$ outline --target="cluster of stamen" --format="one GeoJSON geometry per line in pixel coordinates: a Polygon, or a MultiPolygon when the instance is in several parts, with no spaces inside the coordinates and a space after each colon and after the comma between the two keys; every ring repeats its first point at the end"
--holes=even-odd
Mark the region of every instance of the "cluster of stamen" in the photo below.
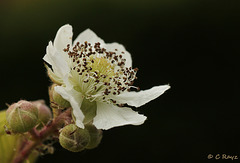
{"type": "Polygon", "coordinates": [[[91,101],[95,100],[99,100],[103,101],[116,103],[116,101],[110,98],[113,95],[118,95],[122,92],[126,91],[130,91],[130,88],[138,88],[133,86],[134,80],[137,78],[136,75],[138,68],[132,69],[132,67],[125,67],[126,59],[122,56],[124,56],[125,52],[120,52],[116,49],[113,51],[108,51],[104,48],[100,48],[100,43],[95,43],[94,47],[90,43],[86,42],[82,44],[78,43],[70,51],[70,45],[66,45],[68,46],[63,51],[67,52],[71,62],[71,76],[78,88],[85,97],[91,101]]]}

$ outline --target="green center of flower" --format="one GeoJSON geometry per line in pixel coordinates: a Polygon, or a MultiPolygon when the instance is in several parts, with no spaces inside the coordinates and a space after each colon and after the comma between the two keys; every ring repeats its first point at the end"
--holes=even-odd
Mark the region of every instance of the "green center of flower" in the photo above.
{"type": "Polygon", "coordinates": [[[109,82],[110,78],[114,77],[115,73],[114,72],[114,68],[112,64],[108,62],[108,60],[104,58],[96,58],[94,59],[91,55],[90,60],[92,61],[87,64],[87,65],[90,70],[91,68],[90,72],[94,73],[94,72],[98,73],[102,78],[103,76],[103,81],[105,82],[109,82]]]}
{"type": "Polygon", "coordinates": [[[100,43],[96,43],[93,48],[90,43],[85,42],[84,44],[77,43],[72,49],[72,51],[69,50],[70,46],[63,50],[68,53],[70,60],[71,70],[69,80],[74,87],[74,89],[82,93],[87,100],[92,101],[97,100],[116,103],[111,97],[125,91],[130,90],[131,87],[135,88],[137,87],[132,86],[134,81],[136,77],[137,68],[133,69],[130,67],[125,67],[126,60],[123,56],[124,52],[119,53],[116,48],[116,51],[112,52],[100,47],[100,43]]]}

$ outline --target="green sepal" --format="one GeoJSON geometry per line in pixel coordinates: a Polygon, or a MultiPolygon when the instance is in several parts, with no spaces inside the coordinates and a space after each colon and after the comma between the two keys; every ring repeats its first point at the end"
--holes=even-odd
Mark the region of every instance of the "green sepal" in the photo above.
{"type": "Polygon", "coordinates": [[[51,68],[48,67],[47,64],[44,63],[45,68],[46,66],[47,72],[47,73],[52,82],[57,83],[55,84],[62,85],[63,84],[63,80],[56,75],[51,69],[51,68]]]}
{"type": "Polygon", "coordinates": [[[83,121],[84,124],[87,124],[93,120],[93,119],[96,115],[97,106],[96,101],[90,102],[88,99],[84,98],[81,106],[81,109],[85,117],[83,121]]]}

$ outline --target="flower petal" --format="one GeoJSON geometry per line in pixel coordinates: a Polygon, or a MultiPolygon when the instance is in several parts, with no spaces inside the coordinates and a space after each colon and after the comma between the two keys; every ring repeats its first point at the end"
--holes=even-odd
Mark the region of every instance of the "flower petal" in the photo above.
{"type": "Polygon", "coordinates": [[[70,69],[68,65],[68,61],[65,59],[63,59],[63,55],[65,55],[66,54],[57,51],[55,47],[53,47],[51,40],[48,45],[46,50],[47,52],[43,59],[52,66],[52,68],[56,76],[60,77],[58,78],[63,78],[65,75],[69,73],[70,69]]]}
{"type": "Polygon", "coordinates": [[[108,51],[112,51],[117,53],[117,55],[122,55],[124,59],[125,58],[126,59],[125,66],[127,67],[131,67],[132,65],[132,61],[131,54],[127,51],[126,50],[123,45],[122,45],[118,43],[114,42],[115,43],[109,43],[105,44],[104,48],[108,49],[106,50],[108,51]],[[114,50],[117,49],[117,51],[114,50]],[[122,53],[123,52],[125,53],[122,53]]]}
{"type": "Polygon", "coordinates": [[[73,45],[74,45],[78,42],[82,43],[86,41],[92,44],[92,46],[96,45],[94,44],[98,42],[102,45],[104,45],[105,44],[103,40],[96,35],[92,30],[88,29],[86,29],[86,30],[79,34],[77,38],[75,40],[73,45]]]}
{"type": "Polygon", "coordinates": [[[67,24],[63,26],[58,30],[58,31],[54,40],[54,47],[61,52],[63,51],[63,49],[67,47],[67,43],[68,44],[72,45],[72,38],[73,34],[72,30],[72,26],[68,24],[67,24]]]}
{"type": "Polygon", "coordinates": [[[97,114],[95,118],[93,120],[93,124],[99,129],[104,129],[106,130],[114,127],[132,124],[133,125],[139,125],[143,124],[146,119],[147,118],[143,115],[141,115],[134,111],[130,108],[124,107],[119,107],[114,105],[101,102],[98,102],[97,105],[97,114]]]}
{"type": "Polygon", "coordinates": [[[138,92],[125,92],[121,94],[114,97],[113,95],[113,97],[117,102],[118,103],[123,103],[123,104],[127,103],[129,105],[137,107],[141,106],[147,103],[152,100],[153,100],[161,95],[167,90],[171,87],[168,85],[163,85],[161,86],[157,86],[153,87],[150,89],[138,92]]]}
{"type": "Polygon", "coordinates": [[[52,42],[50,41],[46,49],[46,53],[44,57],[43,58],[45,61],[51,65],[55,64],[54,63],[52,59],[52,57],[55,53],[56,50],[55,49],[53,46],[52,42]]]}
{"type": "Polygon", "coordinates": [[[76,125],[81,128],[84,128],[83,122],[84,118],[84,116],[80,108],[82,104],[83,98],[81,94],[73,89],[68,87],[69,88],[65,87],[57,86],[55,87],[55,91],[61,95],[65,100],[69,101],[72,107],[74,116],[75,116],[76,120],[76,125]]]}

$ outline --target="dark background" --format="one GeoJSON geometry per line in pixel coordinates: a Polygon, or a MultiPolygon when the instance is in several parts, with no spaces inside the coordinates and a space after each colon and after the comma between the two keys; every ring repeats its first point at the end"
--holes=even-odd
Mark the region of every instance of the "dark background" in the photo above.
{"type": "MultiPolygon", "coordinates": [[[[102,142],[98,148],[78,153],[71,153],[57,145],[55,154],[42,157],[37,162],[65,162],[88,163],[103,162],[107,163],[118,162],[130,163],[149,162],[181,162],[186,163],[215,162],[207,159],[208,154],[219,154],[236,155],[240,159],[240,120],[239,94],[240,80],[239,75],[240,15],[240,4],[238,0],[195,1],[191,0],[117,0],[113,1],[91,0],[84,1],[78,0],[29,0],[9,1],[0,0],[0,64],[1,84],[0,109],[6,109],[5,103],[12,103],[21,99],[34,100],[42,98],[48,101],[48,87],[50,83],[42,61],[48,41],[53,40],[59,27],[67,23],[73,25],[74,39],[83,30],[90,28],[108,43],[116,41],[124,45],[132,55],[134,67],[139,67],[138,79],[134,85],[140,86],[142,90],[150,88],[155,85],[170,84],[172,88],[159,98],[138,109],[149,118],[142,126],[126,126],[104,131],[104,136],[102,142]]],[[[217,160],[217,162],[235,162],[230,160],[217,160]]]]}

